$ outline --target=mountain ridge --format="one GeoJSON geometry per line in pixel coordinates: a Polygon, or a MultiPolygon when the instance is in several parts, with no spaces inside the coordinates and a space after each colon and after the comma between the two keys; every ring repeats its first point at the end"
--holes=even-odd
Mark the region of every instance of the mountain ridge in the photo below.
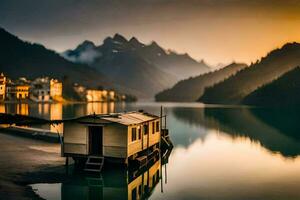
{"type": "Polygon", "coordinates": [[[300,65],[300,44],[295,42],[291,43],[287,43],[280,48],[275,49],[270,52],[264,57],[259,61],[240,71],[234,75],[223,81],[211,87],[207,88],[202,96],[199,101],[206,103],[215,104],[241,104],[243,98],[258,88],[272,81],[290,70],[294,69],[296,66],[300,65]]]}
{"type": "Polygon", "coordinates": [[[0,71],[4,72],[6,75],[12,78],[16,78],[24,76],[31,79],[42,76],[48,76],[62,80],[66,75],[73,81],[88,86],[96,87],[100,85],[107,87],[113,87],[113,83],[102,74],[87,65],[74,63],[63,58],[56,52],[47,48],[40,44],[24,41],[0,27],[0,71]],[[86,74],[88,76],[82,76],[82,74],[86,74]]]}
{"type": "Polygon", "coordinates": [[[197,75],[209,71],[210,69],[206,63],[193,60],[188,54],[178,54],[173,51],[166,51],[154,41],[147,45],[140,42],[136,37],[132,37],[128,40],[123,36],[119,34],[115,34],[114,36],[105,38],[102,44],[93,46],[92,47],[91,42],[80,43],[75,49],[66,51],[61,54],[64,58],[68,59],[74,62],[87,64],[110,78],[118,83],[127,87],[143,93],[145,97],[152,98],[158,92],[171,86],[181,79],[193,75],[197,75]],[[85,49],[81,47],[86,46],[85,49]]]}
{"type": "Polygon", "coordinates": [[[287,72],[281,76],[269,83],[260,87],[245,97],[242,102],[247,105],[266,106],[287,106],[300,105],[300,78],[299,80],[300,74],[300,68],[298,65],[297,67],[287,72]]]}
{"type": "Polygon", "coordinates": [[[238,71],[248,66],[242,63],[233,63],[228,65],[223,68],[210,72],[194,77],[177,82],[172,88],[162,91],[155,96],[156,101],[171,101],[188,102],[192,102],[197,101],[199,97],[203,94],[205,88],[213,85],[225,79],[234,74],[238,71]]]}

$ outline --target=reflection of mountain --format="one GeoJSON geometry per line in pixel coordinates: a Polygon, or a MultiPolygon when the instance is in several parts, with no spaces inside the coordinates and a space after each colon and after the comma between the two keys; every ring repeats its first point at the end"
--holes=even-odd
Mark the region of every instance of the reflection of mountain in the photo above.
{"type": "Polygon", "coordinates": [[[275,128],[281,132],[284,133],[290,137],[295,138],[295,139],[300,141],[300,137],[299,130],[300,119],[299,115],[300,109],[299,107],[294,107],[292,108],[284,108],[280,109],[272,108],[251,109],[251,111],[255,116],[256,117],[261,120],[265,123],[275,128]]]}
{"type": "MultiPolygon", "coordinates": [[[[206,127],[210,127],[214,125],[208,126],[199,126],[202,125],[198,122],[206,120],[204,114],[204,108],[192,108],[180,107],[178,108],[173,108],[172,110],[173,114],[169,114],[167,115],[172,117],[168,117],[168,123],[173,125],[169,127],[171,134],[171,138],[174,143],[175,146],[182,146],[187,147],[191,144],[198,139],[204,140],[208,132],[206,127]]],[[[213,123],[215,122],[211,120],[208,122],[207,120],[207,123],[213,123]]]]}
{"type": "Polygon", "coordinates": [[[279,152],[284,156],[288,157],[292,156],[296,156],[300,154],[300,140],[295,129],[298,119],[297,121],[296,111],[286,119],[288,112],[290,111],[274,110],[251,109],[241,108],[205,108],[203,117],[203,109],[190,108],[187,115],[179,109],[175,109],[174,112],[175,116],[181,119],[186,120],[194,124],[202,125],[206,127],[220,130],[231,135],[233,138],[242,136],[247,137],[254,141],[259,142],[264,147],[273,152],[279,152]]]}

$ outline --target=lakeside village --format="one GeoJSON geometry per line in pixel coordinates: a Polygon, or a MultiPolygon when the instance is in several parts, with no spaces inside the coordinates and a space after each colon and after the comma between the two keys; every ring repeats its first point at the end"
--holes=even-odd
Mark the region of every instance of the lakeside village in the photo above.
{"type": "Polygon", "coordinates": [[[77,98],[76,99],[67,97],[64,93],[65,91],[63,88],[63,82],[57,79],[53,79],[48,77],[40,77],[33,80],[29,80],[25,77],[21,77],[16,80],[13,80],[7,77],[2,73],[0,75],[0,102],[34,102],[38,103],[67,102],[106,102],[129,101],[136,101],[136,98],[132,96],[119,93],[113,90],[87,88],[77,83],[73,84],[71,93],[75,94],[77,98]]]}
{"type": "MultiPolygon", "coordinates": [[[[41,166],[40,161],[30,163],[31,174],[47,173],[37,178],[33,175],[23,176],[27,187],[41,182],[49,182],[58,181],[64,183],[64,195],[72,198],[74,193],[74,185],[79,192],[75,193],[83,197],[90,197],[90,191],[101,194],[92,197],[115,199],[149,199],[159,181],[163,193],[163,179],[167,184],[167,165],[173,146],[167,127],[167,116],[163,114],[163,107],[161,107],[160,116],[154,115],[143,111],[143,110],[119,113],[97,114],[88,115],[70,119],[52,120],[41,119],[24,115],[17,116],[6,114],[0,115],[1,133],[34,139],[36,145],[39,139],[43,141],[41,148],[50,148],[57,150],[47,162],[47,167],[41,166]],[[102,181],[108,177],[111,181],[111,177],[106,175],[114,172],[114,182],[110,185],[108,194],[101,192],[107,190],[102,181]],[[79,178],[83,177],[83,181],[78,185],[72,181],[71,185],[67,185],[73,177],[79,178]],[[49,125],[55,128],[48,130],[43,127],[49,125]],[[118,193],[111,193],[112,189],[117,188],[118,193]],[[165,177],[163,177],[163,166],[165,170],[165,177]],[[31,127],[38,124],[39,128],[31,127]],[[66,169],[61,171],[62,167],[66,169]],[[72,174],[68,173],[72,170],[72,174]],[[111,195],[115,198],[106,195],[111,195]]],[[[56,79],[51,79],[47,77],[43,77],[30,81],[23,77],[13,81],[1,74],[0,81],[0,94],[1,100],[10,102],[19,101],[45,102],[65,101],[63,95],[63,83],[56,79]]],[[[74,83],[74,91],[84,96],[85,101],[126,101],[126,96],[121,95],[112,90],[99,90],[87,89],[74,83]]],[[[33,153],[26,148],[19,159],[23,168],[23,160],[29,152],[31,157],[33,153]]],[[[40,156],[49,158],[48,153],[40,156]]],[[[19,140],[20,145],[24,146],[23,141],[19,140]]]]}

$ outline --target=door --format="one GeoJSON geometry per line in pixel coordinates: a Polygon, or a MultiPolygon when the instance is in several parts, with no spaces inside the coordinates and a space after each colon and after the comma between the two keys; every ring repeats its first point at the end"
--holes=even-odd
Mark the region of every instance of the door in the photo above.
{"type": "Polygon", "coordinates": [[[101,126],[89,126],[89,154],[92,155],[102,156],[103,154],[103,127],[101,126]]]}

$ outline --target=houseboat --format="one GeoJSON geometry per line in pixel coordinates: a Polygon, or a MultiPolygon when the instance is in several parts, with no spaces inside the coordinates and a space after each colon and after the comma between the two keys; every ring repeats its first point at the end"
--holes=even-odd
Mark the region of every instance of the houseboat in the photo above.
{"type": "Polygon", "coordinates": [[[162,116],[157,116],[141,111],[138,112],[132,112],[116,113],[103,115],[90,115],[70,120],[64,121],[64,134],[62,146],[62,155],[68,159],[68,157],[72,157],[75,161],[75,165],[83,166],[86,171],[100,171],[104,162],[124,164],[126,167],[131,163],[136,163],[141,165],[147,161],[151,155],[158,154],[161,146],[162,142],[171,148],[171,143],[168,138],[168,132],[165,127],[162,127],[162,116]]]}

